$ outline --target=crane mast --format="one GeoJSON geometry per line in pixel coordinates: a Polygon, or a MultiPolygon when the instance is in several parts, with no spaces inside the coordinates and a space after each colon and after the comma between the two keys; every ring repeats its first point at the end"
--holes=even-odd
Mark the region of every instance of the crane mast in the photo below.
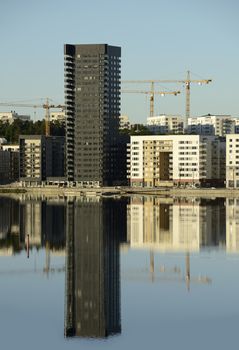
{"type": "Polygon", "coordinates": [[[181,91],[155,91],[154,88],[154,82],[151,82],[151,89],[149,90],[121,90],[122,93],[139,93],[146,94],[150,95],[150,117],[153,117],[154,115],[154,96],[157,95],[163,96],[168,95],[172,95],[176,96],[181,93],[179,92],[181,91]]]}
{"type": "Polygon", "coordinates": [[[186,130],[188,125],[188,120],[190,117],[190,71],[187,71],[187,78],[185,82],[186,99],[186,111],[185,115],[186,115],[185,121],[185,125],[184,126],[186,130]]]}

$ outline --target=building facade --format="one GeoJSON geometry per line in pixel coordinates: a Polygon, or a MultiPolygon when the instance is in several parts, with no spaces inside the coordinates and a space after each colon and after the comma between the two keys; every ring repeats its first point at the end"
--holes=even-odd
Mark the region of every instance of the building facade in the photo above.
{"type": "Polygon", "coordinates": [[[14,111],[10,111],[12,112],[0,112],[0,122],[6,123],[7,121],[10,125],[11,124],[16,120],[26,121],[30,121],[30,116],[28,115],[20,115],[14,111]]]}
{"type": "Polygon", "coordinates": [[[184,119],[182,116],[174,115],[161,115],[159,116],[148,117],[147,120],[147,126],[149,130],[155,134],[183,134],[184,132],[184,119]]]}
{"type": "Polygon", "coordinates": [[[223,154],[223,140],[214,136],[186,135],[177,135],[151,136],[131,136],[131,140],[128,150],[128,178],[131,186],[149,187],[183,185],[190,185],[194,186],[199,185],[220,185],[224,183],[225,179],[225,172],[223,165],[225,166],[225,154],[223,154]]]}
{"type": "Polygon", "coordinates": [[[117,148],[119,132],[120,98],[120,66],[121,48],[104,44],[94,45],[70,45],[66,44],[64,48],[65,66],[65,94],[66,116],[66,142],[67,178],[69,182],[73,181],[80,185],[91,185],[98,186],[114,184],[117,179],[117,148]]]}
{"type": "Polygon", "coordinates": [[[54,122],[53,123],[59,122],[61,124],[65,125],[66,115],[65,116],[65,111],[58,111],[56,112],[50,112],[50,122],[54,122]]]}
{"type": "Polygon", "coordinates": [[[226,136],[226,187],[229,188],[238,188],[239,186],[239,135],[237,134],[231,134],[226,136]]]}
{"type": "Polygon", "coordinates": [[[19,178],[22,184],[42,184],[42,183],[52,179],[53,178],[58,179],[64,178],[65,173],[64,148],[64,137],[58,136],[30,135],[21,135],[19,138],[19,178]]]}
{"type": "Polygon", "coordinates": [[[215,115],[207,114],[209,115],[205,115],[197,117],[192,117],[188,119],[188,130],[187,130],[189,134],[210,135],[225,136],[226,134],[230,134],[235,132],[235,118],[234,118],[230,115],[215,115]]]}
{"type": "Polygon", "coordinates": [[[3,146],[0,147],[0,184],[6,184],[14,182],[18,180],[19,178],[19,152],[17,149],[13,149],[10,147],[8,148],[6,144],[3,149],[3,146]]]}
{"type": "Polygon", "coordinates": [[[121,115],[119,118],[119,127],[121,130],[126,129],[130,129],[130,124],[129,117],[126,115],[121,115]]]}

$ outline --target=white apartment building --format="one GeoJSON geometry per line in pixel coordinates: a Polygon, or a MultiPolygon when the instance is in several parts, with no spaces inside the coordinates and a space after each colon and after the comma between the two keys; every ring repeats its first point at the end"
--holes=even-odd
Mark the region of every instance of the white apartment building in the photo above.
{"type": "Polygon", "coordinates": [[[30,116],[28,115],[20,115],[14,111],[10,111],[12,112],[0,112],[0,122],[4,122],[2,123],[9,122],[7,123],[12,124],[14,121],[18,119],[22,121],[30,121],[30,116]]]}
{"type": "Polygon", "coordinates": [[[50,112],[50,121],[54,123],[54,122],[58,122],[62,124],[64,124],[66,120],[66,118],[65,111],[57,111],[55,112],[50,112]]]}
{"type": "Polygon", "coordinates": [[[229,134],[231,135],[226,135],[226,187],[229,188],[238,188],[239,186],[239,134],[229,134]]]}
{"type": "Polygon", "coordinates": [[[187,131],[189,134],[210,135],[224,136],[227,134],[234,133],[235,131],[235,122],[234,118],[230,115],[213,115],[209,114],[207,115],[200,116],[198,117],[194,117],[188,118],[188,127],[187,131]]]}
{"type": "Polygon", "coordinates": [[[168,186],[179,185],[181,186],[188,185],[194,186],[203,184],[214,185],[224,183],[225,177],[225,154],[223,154],[223,141],[215,136],[191,135],[147,135],[142,136],[131,136],[130,143],[128,146],[128,156],[127,160],[128,172],[128,178],[131,186],[148,187],[168,186]]]}
{"type": "Polygon", "coordinates": [[[147,128],[155,134],[183,134],[184,130],[184,119],[182,116],[176,115],[161,115],[157,116],[149,117],[147,119],[147,128]]]}
{"type": "Polygon", "coordinates": [[[119,116],[119,129],[128,129],[130,128],[130,124],[129,117],[126,115],[123,115],[119,116]]]}

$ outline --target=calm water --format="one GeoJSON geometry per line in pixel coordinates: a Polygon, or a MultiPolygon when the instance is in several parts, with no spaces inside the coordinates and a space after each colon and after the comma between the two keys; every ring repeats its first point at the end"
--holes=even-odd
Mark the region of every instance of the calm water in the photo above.
{"type": "Polygon", "coordinates": [[[215,349],[236,348],[238,340],[239,302],[239,199],[183,199],[135,196],[126,198],[102,199],[94,197],[76,199],[72,198],[32,198],[23,196],[15,198],[0,197],[0,340],[2,349],[127,349],[155,349],[215,349]]]}

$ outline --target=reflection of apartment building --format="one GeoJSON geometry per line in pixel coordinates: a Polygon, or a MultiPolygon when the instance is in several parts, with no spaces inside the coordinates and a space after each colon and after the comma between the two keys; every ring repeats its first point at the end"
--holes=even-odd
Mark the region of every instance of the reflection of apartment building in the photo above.
{"type": "Polygon", "coordinates": [[[5,197],[0,199],[0,255],[15,253],[25,249],[27,234],[29,237],[30,248],[34,247],[38,248],[46,246],[52,251],[62,252],[65,247],[65,205],[64,201],[60,202],[59,199],[57,201],[45,200],[39,198],[29,197],[24,195],[20,200],[13,200],[15,199],[5,197]]]}
{"type": "Polygon", "coordinates": [[[12,234],[17,235],[19,234],[19,216],[17,202],[18,201],[3,197],[1,198],[0,199],[0,214],[1,212],[0,221],[0,240],[4,239],[6,238],[8,234],[12,234]]]}
{"type": "Polygon", "coordinates": [[[157,116],[147,117],[147,126],[149,130],[155,134],[183,134],[184,130],[184,119],[182,116],[174,115],[161,115],[157,116]]]}
{"type": "Polygon", "coordinates": [[[225,136],[227,134],[234,133],[235,127],[235,118],[233,118],[229,115],[215,115],[207,114],[209,115],[205,115],[197,117],[192,117],[188,119],[188,133],[192,134],[209,135],[225,136]]]}
{"type": "Polygon", "coordinates": [[[32,245],[40,247],[41,246],[42,224],[42,203],[39,199],[39,201],[34,200],[32,202],[31,200],[21,203],[20,208],[20,235],[23,245],[26,239],[27,235],[29,235],[30,243],[32,245]]]}
{"type": "Polygon", "coordinates": [[[35,198],[28,198],[26,199],[22,199],[19,204],[20,214],[19,218],[20,230],[20,238],[23,245],[28,234],[30,241],[30,246],[40,247],[48,245],[51,248],[55,250],[61,250],[65,245],[65,208],[64,203],[57,202],[53,202],[49,200],[44,200],[35,198]]]}
{"type": "Polygon", "coordinates": [[[239,252],[239,200],[235,198],[227,198],[226,201],[226,248],[228,252],[239,252]]]}
{"type": "Polygon", "coordinates": [[[131,136],[131,141],[129,146],[128,159],[128,176],[131,186],[142,186],[153,187],[177,184],[206,184],[204,183],[218,184],[223,183],[225,174],[224,168],[225,160],[224,148],[223,146],[224,142],[219,138],[212,136],[188,135],[177,135],[151,136],[131,136]]]}
{"type": "Polygon", "coordinates": [[[181,251],[186,250],[198,250],[202,247],[211,246],[216,246],[224,242],[225,224],[225,214],[223,209],[221,200],[213,201],[206,201],[198,199],[185,200],[183,199],[161,198],[137,196],[132,196],[131,202],[128,206],[130,223],[127,227],[130,227],[130,246],[136,248],[146,248],[164,251],[169,250],[177,250],[181,251]]]}
{"type": "Polygon", "coordinates": [[[19,251],[19,234],[20,230],[19,225],[19,210],[18,201],[11,198],[3,197],[0,200],[0,255],[12,255],[19,251]]]}

